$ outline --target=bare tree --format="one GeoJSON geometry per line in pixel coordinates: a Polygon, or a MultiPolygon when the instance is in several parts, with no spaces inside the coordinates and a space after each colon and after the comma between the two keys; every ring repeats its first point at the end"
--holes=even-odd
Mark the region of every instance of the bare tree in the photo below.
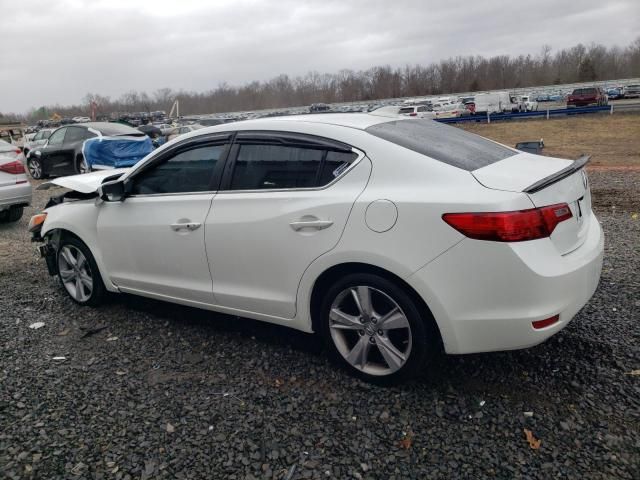
{"type": "Polygon", "coordinates": [[[92,101],[98,104],[100,113],[168,110],[176,99],[180,100],[181,113],[188,114],[238,111],[306,105],[316,102],[374,101],[378,99],[408,96],[436,95],[442,93],[514,88],[585,81],[640,77],[640,36],[629,45],[623,48],[593,44],[586,46],[582,44],[553,52],[551,46],[543,45],[538,54],[513,57],[502,55],[487,58],[479,56],[454,57],[425,65],[407,65],[396,68],[389,65],[376,66],[364,71],[342,70],[334,74],[313,72],[293,78],[283,74],[264,82],[253,81],[239,86],[233,86],[223,83],[206,92],[188,92],[162,88],[150,94],[133,90],[125,93],[115,100],[90,92],[83,99],[81,105],[67,106],[44,106],[27,114],[29,120],[44,119],[55,113],[65,116],[86,115],[92,101]]]}

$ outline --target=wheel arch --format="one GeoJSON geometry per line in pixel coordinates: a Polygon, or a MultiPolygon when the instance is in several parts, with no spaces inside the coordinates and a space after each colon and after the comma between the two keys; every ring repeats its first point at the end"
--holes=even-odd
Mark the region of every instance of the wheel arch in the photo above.
{"type": "Polygon", "coordinates": [[[311,325],[314,332],[320,331],[320,325],[321,319],[319,313],[321,302],[322,304],[323,294],[332,282],[343,276],[356,273],[366,273],[378,275],[394,283],[407,292],[418,308],[424,321],[429,325],[438,336],[438,342],[442,348],[442,335],[439,327],[431,310],[425,301],[412,286],[399,276],[386,269],[371,264],[359,262],[346,262],[333,265],[326,269],[318,276],[313,284],[309,302],[311,325]]]}
{"type": "Polygon", "coordinates": [[[55,224],[50,227],[42,234],[43,238],[54,238],[54,240],[57,244],[55,246],[56,250],[61,239],[65,236],[69,236],[77,239],[85,245],[94,258],[104,285],[107,290],[113,292],[118,292],[118,289],[112,283],[107,273],[99,251],[92,247],[91,242],[87,242],[82,233],[76,230],[71,226],[64,224],[55,224]]]}

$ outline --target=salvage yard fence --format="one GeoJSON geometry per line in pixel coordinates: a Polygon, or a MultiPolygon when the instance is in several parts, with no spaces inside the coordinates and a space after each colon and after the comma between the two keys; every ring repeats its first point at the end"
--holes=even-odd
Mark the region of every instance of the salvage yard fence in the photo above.
{"type": "Polygon", "coordinates": [[[623,111],[640,110],[640,103],[635,103],[631,104],[623,104],[615,106],[613,104],[606,106],[593,106],[570,108],[554,109],[550,109],[526,112],[482,114],[458,117],[434,119],[442,123],[454,123],[469,122],[490,123],[493,121],[498,121],[537,117],[545,117],[548,119],[554,116],[565,115],[573,115],[606,112],[612,114],[616,111],[623,111]]]}

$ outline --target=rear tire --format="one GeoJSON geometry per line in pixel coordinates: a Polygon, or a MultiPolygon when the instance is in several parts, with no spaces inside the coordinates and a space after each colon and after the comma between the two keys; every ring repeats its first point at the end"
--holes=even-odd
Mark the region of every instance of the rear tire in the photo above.
{"type": "Polygon", "coordinates": [[[366,381],[380,385],[394,385],[415,376],[422,371],[430,358],[436,352],[439,337],[432,318],[423,318],[419,307],[407,292],[395,283],[381,276],[369,273],[349,274],[337,280],[327,291],[318,312],[321,332],[331,358],[353,375],[366,381]]]}
{"type": "Polygon", "coordinates": [[[43,172],[42,164],[40,160],[36,158],[29,158],[27,162],[27,168],[30,174],[33,179],[39,180],[47,177],[43,172]]]}
{"type": "Polygon", "coordinates": [[[87,173],[91,172],[91,168],[86,161],[84,157],[84,156],[81,155],[77,157],[76,162],[76,173],[81,174],[87,173]]]}
{"type": "Polygon", "coordinates": [[[96,262],[88,247],[76,237],[66,236],[61,239],[56,256],[56,266],[59,278],[69,297],[75,302],[81,305],[97,306],[104,302],[106,291],[96,262]]]}
{"type": "Polygon", "coordinates": [[[6,214],[0,220],[0,221],[9,223],[16,222],[21,219],[24,212],[24,207],[12,207],[8,210],[2,213],[6,214]]]}

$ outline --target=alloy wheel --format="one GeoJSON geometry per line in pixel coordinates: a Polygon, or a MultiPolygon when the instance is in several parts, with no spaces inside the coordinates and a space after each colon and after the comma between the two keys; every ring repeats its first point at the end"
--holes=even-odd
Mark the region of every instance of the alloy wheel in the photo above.
{"type": "Polygon", "coordinates": [[[86,302],[91,296],[93,289],[93,279],[91,270],[88,262],[84,254],[76,247],[72,245],[66,245],[62,247],[58,256],[58,267],[61,280],[65,288],[71,297],[79,302],[86,302]]]}
{"type": "Polygon", "coordinates": [[[32,159],[31,159],[27,162],[27,166],[32,178],[37,179],[43,178],[42,177],[42,168],[40,162],[36,160],[32,159]]]}
{"type": "Polygon", "coordinates": [[[342,291],[334,300],[329,311],[329,326],[331,337],[338,351],[351,366],[367,374],[380,376],[389,375],[401,369],[409,359],[412,346],[412,334],[410,324],[405,314],[397,303],[388,295],[380,290],[367,286],[353,286],[342,291]]]}

